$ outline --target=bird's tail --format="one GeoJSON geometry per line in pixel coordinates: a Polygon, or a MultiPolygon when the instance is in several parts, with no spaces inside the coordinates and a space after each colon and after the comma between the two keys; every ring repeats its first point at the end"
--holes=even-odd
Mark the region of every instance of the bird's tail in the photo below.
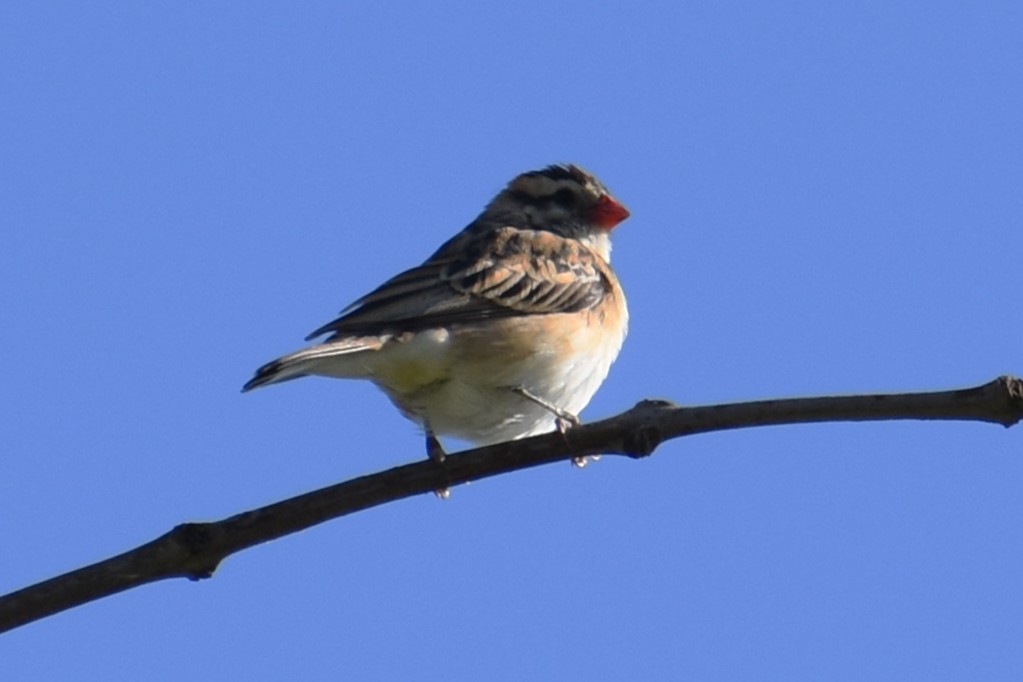
{"type": "Polygon", "coordinates": [[[364,337],[360,338],[338,340],[309,347],[273,360],[257,369],[255,375],[243,386],[242,391],[246,392],[262,386],[294,379],[313,374],[337,377],[348,377],[352,378],[365,376],[364,363],[356,360],[358,354],[365,351],[377,351],[384,343],[379,337],[364,337]]]}

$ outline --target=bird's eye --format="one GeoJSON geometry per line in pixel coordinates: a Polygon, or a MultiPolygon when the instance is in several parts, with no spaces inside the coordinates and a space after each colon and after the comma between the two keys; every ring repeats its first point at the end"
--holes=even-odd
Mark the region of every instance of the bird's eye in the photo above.
{"type": "Polygon", "coordinates": [[[552,195],[552,201],[559,206],[566,208],[572,207],[575,203],[576,199],[576,194],[570,189],[564,188],[559,190],[552,195]]]}

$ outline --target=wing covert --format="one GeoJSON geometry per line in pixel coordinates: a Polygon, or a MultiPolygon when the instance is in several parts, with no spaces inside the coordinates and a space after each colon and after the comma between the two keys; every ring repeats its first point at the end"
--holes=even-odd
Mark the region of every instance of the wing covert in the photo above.
{"type": "Polygon", "coordinates": [[[576,312],[597,306],[611,290],[604,263],[598,255],[578,241],[566,239],[548,232],[506,227],[463,240],[454,239],[423,264],[399,274],[351,305],[341,317],[313,332],[309,339],[328,333],[335,335],[396,333],[518,315],[576,312]]]}

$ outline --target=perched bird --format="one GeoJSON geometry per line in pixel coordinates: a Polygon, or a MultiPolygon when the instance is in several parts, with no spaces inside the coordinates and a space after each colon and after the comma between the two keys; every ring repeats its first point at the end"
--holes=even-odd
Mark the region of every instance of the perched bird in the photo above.
{"type": "Polygon", "coordinates": [[[393,277],[343,310],[340,317],[309,334],[307,341],[328,334],[324,341],[277,359],[259,368],[243,390],[310,375],[368,380],[380,387],[404,415],[425,429],[429,457],[440,461],[445,454],[436,436],[450,436],[485,445],[569,427],[598,390],[626,337],[628,316],[624,294],[610,265],[610,231],[630,214],[595,177],[575,165],[554,165],[519,175],[493,199],[473,222],[443,245],[422,264],[393,277]]]}

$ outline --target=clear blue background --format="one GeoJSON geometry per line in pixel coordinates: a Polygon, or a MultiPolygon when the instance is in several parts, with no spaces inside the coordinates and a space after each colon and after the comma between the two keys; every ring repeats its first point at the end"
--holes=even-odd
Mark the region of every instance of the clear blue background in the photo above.
{"type": "MultiPolygon", "coordinates": [[[[615,264],[631,301],[631,336],[586,418],[609,416],[648,396],[699,404],[772,397],[966,387],[1022,370],[1023,6],[1016,2],[554,3],[5,3],[0,10],[0,402],[0,593],[127,550],[186,520],[210,520],[423,456],[420,437],[370,384],[306,380],[242,396],[238,390],[258,364],[301,345],[301,337],[386,277],[418,262],[469,221],[516,172],[574,160],[596,172],[634,213],[616,232],[615,264]]],[[[1023,675],[1023,431],[971,423],[871,423],[744,430],[673,441],[641,463],[610,457],[581,472],[561,464],[460,487],[445,504],[428,495],[357,514],[231,557],[211,581],[154,584],[66,612],[0,637],[0,676],[5,680],[358,679],[1020,679],[1023,675]]]]}

